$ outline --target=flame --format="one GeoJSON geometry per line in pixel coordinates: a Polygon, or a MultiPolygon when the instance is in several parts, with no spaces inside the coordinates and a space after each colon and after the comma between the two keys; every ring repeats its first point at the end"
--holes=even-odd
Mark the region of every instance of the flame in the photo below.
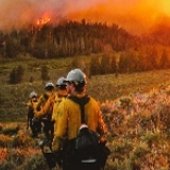
{"type": "Polygon", "coordinates": [[[47,24],[51,22],[51,17],[47,15],[43,15],[41,18],[37,19],[36,24],[39,28],[40,27],[47,24]]]}
{"type": "MultiPolygon", "coordinates": [[[[28,0],[0,0],[0,30],[10,30],[14,28],[18,29],[26,27],[30,25],[34,25],[40,27],[48,23],[57,24],[63,20],[76,20],[81,21],[83,18],[90,22],[105,22],[109,24],[115,23],[126,29],[131,32],[136,33],[140,33],[148,31],[153,26],[161,21],[162,23],[162,17],[166,17],[170,18],[170,0],[107,0],[91,0],[90,2],[86,0],[78,0],[80,1],[72,0],[65,0],[61,1],[49,0],[44,0],[42,4],[38,1],[28,0]]],[[[168,19],[165,23],[169,23],[168,19]]]]}

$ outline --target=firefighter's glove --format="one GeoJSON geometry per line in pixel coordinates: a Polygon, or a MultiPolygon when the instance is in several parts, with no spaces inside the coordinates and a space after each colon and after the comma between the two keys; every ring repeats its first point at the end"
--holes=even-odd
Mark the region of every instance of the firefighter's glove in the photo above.
{"type": "Polygon", "coordinates": [[[54,136],[52,144],[52,150],[53,152],[57,152],[61,149],[60,146],[61,140],[57,137],[54,136]]]}

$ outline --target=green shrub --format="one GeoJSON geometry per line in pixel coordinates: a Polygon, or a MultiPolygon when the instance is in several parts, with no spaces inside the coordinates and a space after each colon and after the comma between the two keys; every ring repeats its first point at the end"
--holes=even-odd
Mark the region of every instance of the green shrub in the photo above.
{"type": "Polygon", "coordinates": [[[49,76],[48,67],[47,66],[42,66],[41,69],[41,78],[43,81],[47,81],[51,78],[49,76]]]}
{"type": "Polygon", "coordinates": [[[12,147],[13,143],[13,138],[12,137],[1,134],[0,135],[0,147],[12,147]]]}
{"type": "Polygon", "coordinates": [[[38,170],[43,169],[41,170],[49,169],[46,163],[46,161],[43,156],[44,155],[37,154],[35,155],[30,158],[26,159],[23,165],[18,168],[18,170],[38,170]]]}
{"type": "Polygon", "coordinates": [[[10,162],[6,160],[6,161],[0,164],[0,169],[3,170],[10,170],[15,169],[16,165],[12,162],[10,162]]]}
{"type": "Polygon", "coordinates": [[[9,76],[9,83],[11,84],[15,84],[20,83],[23,79],[24,72],[24,68],[20,65],[18,66],[17,67],[12,69],[9,76]]]}
{"type": "Polygon", "coordinates": [[[16,125],[12,126],[6,127],[2,129],[2,133],[5,135],[16,135],[18,132],[20,128],[19,125],[16,125]]]}
{"type": "Polygon", "coordinates": [[[154,132],[148,131],[143,135],[142,134],[141,139],[144,143],[145,142],[150,145],[151,144],[154,142],[158,141],[160,138],[160,133],[158,132],[154,132]]]}
{"type": "Polygon", "coordinates": [[[132,159],[137,159],[141,157],[150,151],[150,150],[147,144],[142,142],[141,142],[137,145],[136,145],[133,151],[133,155],[131,155],[132,159]]]}

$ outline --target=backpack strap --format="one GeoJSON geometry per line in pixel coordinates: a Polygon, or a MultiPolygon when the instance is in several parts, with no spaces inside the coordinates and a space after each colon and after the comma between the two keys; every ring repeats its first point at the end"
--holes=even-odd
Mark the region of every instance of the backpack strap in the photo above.
{"type": "Polygon", "coordinates": [[[81,124],[82,124],[86,123],[85,118],[85,111],[84,106],[89,102],[90,98],[89,96],[85,96],[81,98],[79,98],[75,96],[69,96],[68,98],[76,103],[80,106],[81,116],[81,124]]]}

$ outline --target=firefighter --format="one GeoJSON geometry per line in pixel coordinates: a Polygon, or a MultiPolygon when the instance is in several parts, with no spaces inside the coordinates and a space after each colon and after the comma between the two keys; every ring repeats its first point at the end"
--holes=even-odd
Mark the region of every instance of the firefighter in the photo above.
{"type": "Polygon", "coordinates": [[[57,109],[63,98],[67,97],[68,93],[67,94],[67,89],[66,87],[67,85],[65,81],[66,79],[63,77],[61,77],[57,80],[56,85],[56,92],[55,101],[53,109],[52,119],[54,122],[57,121],[57,114],[56,116],[57,112],[57,109]]]}
{"type": "Polygon", "coordinates": [[[77,162],[73,162],[74,158],[69,156],[71,154],[70,150],[71,151],[75,149],[69,149],[70,147],[74,147],[74,145],[72,145],[72,141],[77,137],[81,123],[82,118],[81,113],[81,108],[79,104],[73,100],[71,99],[73,98],[78,101],[78,102],[83,104],[84,102],[84,109],[85,121],[89,129],[99,134],[100,140],[101,142],[105,143],[105,135],[107,131],[98,104],[95,99],[87,95],[87,82],[86,75],[79,69],[74,69],[69,72],[66,79],[67,84],[67,88],[69,95],[70,96],[65,99],[63,99],[58,108],[57,113],[58,117],[57,118],[57,124],[55,124],[54,135],[52,146],[53,151],[56,153],[63,149],[64,153],[63,160],[63,170],[68,170],[72,169],[77,170],[99,170],[99,166],[87,166],[89,167],[84,166],[85,164],[77,162]]]}
{"type": "MultiPolygon", "coordinates": [[[[67,97],[67,92],[65,78],[63,77],[61,77],[57,80],[56,85],[55,100],[53,108],[52,119],[52,123],[58,124],[57,123],[57,111],[58,107],[62,100],[62,99],[67,97]]],[[[43,140],[40,144],[42,149],[42,152],[45,158],[50,169],[54,168],[57,164],[60,168],[61,167],[62,161],[62,160],[59,154],[56,155],[56,154],[52,152],[51,146],[52,140],[48,143],[45,143],[43,140]]],[[[52,134],[52,138],[53,140],[53,136],[52,134]]]]}
{"type": "Polygon", "coordinates": [[[55,99],[55,87],[53,83],[51,82],[49,82],[45,84],[45,92],[41,97],[38,104],[36,114],[35,112],[36,116],[36,117],[41,119],[44,126],[43,130],[46,137],[48,141],[50,141],[52,137],[53,133],[53,128],[54,130],[53,126],[52,119],[51,121],[52,115],[53,107],[55,99]]]}
{"type": "Polygon", "coordinates": [[[40,134],[41,130],[41,124],[40,120],[35,118],[35,110],[37,106],[38,100],[38,96],[36,92],[34,91],[32,91],[29,96],[29,101],[27,105],[28,105],[28,115],[27,124],[27,128],[31,127],[30,128],[32,133],[32,137],[37,137],[38,135],[39,132],[40,134]]]}

